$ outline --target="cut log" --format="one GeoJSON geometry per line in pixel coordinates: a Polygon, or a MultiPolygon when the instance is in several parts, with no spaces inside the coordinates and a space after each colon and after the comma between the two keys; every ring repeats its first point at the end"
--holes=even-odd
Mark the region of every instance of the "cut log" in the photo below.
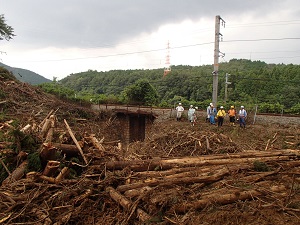
{"type": "Polygon", "coordinates": [[[70,171],[68,167],[64,167],[60,172],[56,178],[56,183],[59,183],[68,175],[70,171]]]}
{"type": "Polygon", "coordinates": [[[69,169],[68,167],[64,167],[56,178],[50,177],[43,175],[38,176],[38,178],[46,181],[50,183],[57,184],[59,184],[64,178],[66,176],[69,174],[69,169]]]}
{"type": "Polygon", "coordinates": [[[207,176],[191,177],[186,177],[176,178],[157,180],[157,179],[142,183],[137,183],[121,185],[117,187],[117,190],[121,192],[126,192],[124,191],[140,188],[147,186],[151,187],[160,185],[163,186],[184,184],[199,183],[211,183],[219,180],[228,174],[229,174],[229,172],[227,168],[225,168],[212,175],[207,176]]]}
{"type": "Polygon", "coordinates": [[[146,187],[143,187],[139,189],[135,189],[126,191],[124,194],[125,196],[129,198],[133,198],[139,196],[140,196],[145,193],[152,190],[152,188],[148,186],[144,186],[146,187]]]}
{"type": "Polygon", "coordinates": [[[249,199],[253,199],[262,195],[263,193],[259,191],[255,190],[250,190],[248,191],[244,191],[232,193],[231,194],[217,195],[211,196],[207,198],[196,201],[183,204],[176,204],[173,208],[173,210],[177,213],[184,213],[192,209],[197,210],[197,209],[201,209],[205,207],[210,204],[218,204],[223,205],[231,203],[238,201],[243,201],[249,199]]]}
{"type": "Polygon", "coordinates": [[[278,171],[274,171],[270,172],[265,172],[259,173],[254,175],[246,176],[240,179],[241,181],[246,182],[255,182],[259,181],[264,178],[271,175],[278,173],[278,171]]]}
{"type": "Polygon", "coordinates": [[[51,124],[51,120],[50,119],[46,119],[44,124],[43,125],[41,132],[41,137],[44,138],[45,138],[50,128],[51,124]]]}
{"type": "MultiPolygon", "coordinates": [[[[132,207],[133,207],[133,203],[128,199],[113,188],[112,187],[108,187],[107,186],[106,191],[108,191],[112,199],[122,206],[123,207],[125,211],[130,212],[132,207]]],[[[138,208],[137,209],[137,215],[140,221],[144,222],[149,221],[151,217],[144,211],[142,209],[138,208]]]]}
{"type": "Polygon", "coordinates": [[[87,198],[91,195],[92,195],[93,191],[94,190],[88,189],[84,191],[84,193],[76,197],[73,202],[75,203],[73,204],[77,204],[77,203],[82,201],[87,198]]]}
{"type": "Polygon", "coordinates": [[[20,131],[24,133],[28,131],[32,126],[29,124],[28,124],[24,127],[20,130],[20,131]]]}
{"type": "Polygon", "coordinates": [[[40,153],[40,155],[41,159],[45,161],[45,162],[50,160],[54,160],[56,159],[56,155],[57,149],[49,143],[43,143],[42,145],[42,149],[40,153]]]}
{"type": "Polygon", "coordinates": [[[43,175],[47,176],[51,176],[50,177],[54,175],[54,173],[58,170],[60,163],[59,161],[48,161],[48,162],[43,172],[43,175]]]}
{"type": "Polygon", "coordinates": [[[85,157],[80,145],[79,144],[73,133],[68,124],[66,120],[64,118],[64,122],[69,133],[72,139],[75,143],[85,163],[88,164],[88,162],[86,158],[85,157]]]}
{"type": "Polygon", "coordinates": [[[268,150],[269,142],[270,144],[270,139],[268,139],[265,149],[266,152],[268,150]]]}
{"type": "MultiPolygon", "coordinates": [[[[81,153],[78,150],[77,146],[75,145],[66,144],[56,143],[51,143],[51,145],[62,152],[62,153],[67,155],[68,156],[77,156],[81,153]]],[[[82,145],[82,143],[80,142],[78,142],[81,147],[82,145]]]]}
{"type": "Polygon", "coordinates": [[[52,177],[44,176],[45,175],[40,175],[38,178],[40,179],[48,182],[54,184],[56,183],[56,178],[52,177]]]}
{"type": "Polygon", "coordinates": [[[25,175],[25,171],[27,167],[28,163],[28,161],[24,161],[2,182],[2,186],[4,186],[10,183],[20,179],[25,175]]]}
{"type": "Polygon", "coordinates": [[[100,151],[101,155],[104,155],[105,148],[103,146],[94,135],[90,135],[90,136],[86,138],[92,143],[94,147],[98,149],[100,151]]]}
{"type": "Polygon", "coordinates": [[[52,114],[49,119],[50,119],[50,127],[46,136],[45,142],[50,142],[51,144],[53,136],[55,127],[55,118],[52,114]]]}
{"type": "Polygon", "coordinates": [[[205,166],[212,165],[223,165],[245,163],[252,163],[255,161],[269,162],[274,161],[280,162],[281,161],[289,161],[291,158],[288,156],[282,156],[260,157],[254,157],[253,154],[251,158],[233,158],[213,159],[209,159],[209,157],[188,157],[171,159],[157,160],[147,160],[141,161],[143,160],[125,161],[115,161],[106,163],[106,168],[111,170],[116,169],[123,169],[127,167],[134,171],[162,170],[164,170],[179,167],[205,166]]]}
{"type": "Polygon", "coordinates": [[[45,122],[46,122],[46,121],[50,116],[50,114],[51,116],[54,111],[53,108],[47,115],[44,119],[39,125],[39,127],[43,127],[45,122]]]}

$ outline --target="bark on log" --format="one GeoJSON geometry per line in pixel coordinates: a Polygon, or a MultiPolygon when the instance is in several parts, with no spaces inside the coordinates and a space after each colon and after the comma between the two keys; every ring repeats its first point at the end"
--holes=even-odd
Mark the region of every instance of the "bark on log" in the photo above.
{"type": "MultiPolygon", "coordinates": [[[[210,166],[208,167],[200,167],[202,168],[196,167],[190,167],[178,168],[174,168],[169,170],[161,171],[146,171],[133,173],[130,178],[133,179],[142,179],[160,177],[165,177],[175,175],[182,176],[178,174],[180,174],[188,173],[193,171],[198,173],[203,171],[212,170],[210,166]]],[[[230,171],[237,171],[251,168],[252,166],[253,165],[245,164],[239,164],[238,166],[236,165],[226,165],[226,166],[229,170],[230,171]]],[[[224,168],[224,165],[219,165],[221,166],[214,166],[214,171],[224,168]]]]}
{"type": "Polygon", "coordinates": [[[41,175],[37,178],[50,182],[48,183],[58,184],[63,180],[65,176],[67,176],[69,172],[69,168],[65,167],[64,167],[56,178],[50,177],[43,175],[41,175]]]}
{"type": "Polygon", "coordinates": [[[8,185],[7,184],[20,179],[24,176],[25,172],[26,167],[27,169],[28,161],[25,161],[21,163],[7,178],[2,182],[2,186],[8,185]]]}
{"type": "Polygon", "coordinates": [[[50,121],[50,127],[46,136],[46,138],[45,142],[52,142],[52,140],[54,132],[55,127],[56,119],[54,115],[51,115],[49,119],[50,121]]]}
{"type": "Polygon", "coordinates": [[[274,171],[270,172],[263,172],[258,174],[247,176],[244,177],[240,179],[241,181],[246,182],[255,182],[259,181],[264,178],[271,175],[278,173],[278,171],[274,171]]]}
{"type": "Polygon", "coordinates": [[[85,163],[88,164],[88,162],[84,155],[83,151],[82,151],[81,147],[75,137],[66,120],[64,118],[64,122],[69,133],[71,137],[75,143],[85,163]]]}
{"type": "Polygon", "coordinates": [[[152,190],[152,188],[148,186],[144,186],[146,187],[143,187],[139,189],[135,189],[126,191],[124,194],[125,196],[129,198],[133,198],[137,196],[139,196],[147,192],[152,190]]]}
{"type": "Polygon", "coordinates": [[[85,192],[74,199],[74,201],[73,201],[75,205],[79,202],[80,202],[85,199],[89,197],[89,196],[93,194],[93,190],[92,189],[88,189],[86,190],[85,191],[85,192]]]}
{"type": "Polygon", "coordinates": [[[147,186],[153,187],[159,185],[163,186],[172,185],[184,184],[199,183],[211,183],[219,180],[228,174],[229,174],[229,172],[227,168],[225,168],[212,175],[208,176],[196,177],[186,177],[157,180],[157,179],[142,183],[137,183],[121,185],[117,187],[117,190],[121,192],[126,192],[124,191],[140,188],[147,186]]]}
{"type": "Polygon", "coordinates": [[[20,131],[24,133],[29,130],[32,126],[29,124],[28,124],[24,127],[20,130],[20,131]]]}
{"type": "Polygon", "coordinates": [[[68,167],[64,167],[60,172],[56,178],[56,183],[59,183],[68,175],[70,171],[68,167]]]}
{"type": "Polygon", "coordinates": [[[282,156],[260,157],[256,157],[252,156],[251,158],[233,158],[225,159],[227,158],[219,159],[209,159],[209,157],[189,157],[172,159],[158,160],[147,160],[141,161],[143,160],[127,161],[115,161],[106,163],[106,168],[111,170],[116,169],[123,169],[127,167],[134,171],[160,170],[164,170],[179,167],[205,166],[212,165],[223,165],[245,163],[252,163],[255,161],[269,162],[274,161],[280,162],[281,161],[286,161],[290,160],[290,156],[282,156]]]}
{"type": "Polygon", "coordinates": [[[51,176],[50,177],[54,175],[54,173],[58,170],[60,163],[59,161],[48,161],[48,162],[43,172],[43,175],[47,176],[51,176]]]}
{"type": "Polygon", "coordinates": [[[98,149],[100,151],[101,155],[105,155],[104,154],[105,149],[102,145],[94,135],[90,135],[90,136],[86,138],[92,143],[94,147],[98,149]]]}
{"type": "Polygon", "coordinates": [[[46,122],[46,121],[54,111],[53,108],[47,115],[44,119],[39,125],[39,127],[43,127],[45,122],[46,122]]]}
{"type": "MultiPolygon", "coordinates": [[[[78,156],[80,153],[76,145],[65,144],[57,143],[51,143],[52,146],[59,150],[64,154],[68,155],[69,156],[78,156]]],[[[78,142],[80,145],[81,147],[82,145],[82,143],[78,142]]]]}
{"type": "Polygon", "coordinates": [[[46,119],[44,124],[43,125],[41,132],[41,137],[44,138],[45,138],[47,134],[49,129],[50,129],[51,121],[50,119],[46,119]]]}
{"type": "MultiPolygon", "coordinates": [[[[106,191],[108,191],[112,199],[121,205],[125,210],[125,211],[130,212],[131,209],[133,205],[133,203],[128,199],[113,188],[112,187],[108,187],[107,186],[106,191]]],[[[137,215],[140,221],[145,222],[149,220],[150,220],[151,217],[144,211],[142,209],[138,208],[137,211],[137,215]]]]}
{"type": "Polygon", "coordinates": [[[231,203],[238,201],[243,201],[249,199],[253,199],[262,195],[263,193],[259,191],[255,190],[248,190],[250,191],[245,191],[237,192],[229,194],[219,195],[210,196],[210,197],[193,202],[191,202],[183,204],[178,204],[173,207],[173,210],[177,213],[184,213],[192,209],[194,210],[201,209],[205,207],[209,204],[218,204],[223,205],[231,203]]]}
{"type": "Polygon", "coordinates": [[[45,162],[50,160],[54,160],[56,159],[56,155],[57,149],[49,143],[43,143],[42,145],[42,149],[40,153],[40,155],[41,159],[45,161],[45,162]]]}

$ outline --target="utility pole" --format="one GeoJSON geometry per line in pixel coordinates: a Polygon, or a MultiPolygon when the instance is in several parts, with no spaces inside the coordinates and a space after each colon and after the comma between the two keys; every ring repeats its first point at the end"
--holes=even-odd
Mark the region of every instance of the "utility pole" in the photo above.
{"type": "Polygon", "coordinates": [[[219,49],[220,35],[222,38],[222,34],[220,32],[220,22],[225,28],[225,22],[218,14],[215,18],[215,40],[214,59],[214,71],[212,72],[213,78],[213,86],[212,101],[215,107],[217,107],[217,103],[218,85],[218,81],[219,59],[220,53],[223,58],[226,55],[223,53],[221,53],[219,49]]]}
{"type": "Polygon", "coordinates": [[[228,84],[231,84],[231,82],[228,82],[228,76],[230,76],[230,74],[226,73],[225,87],[225,97],[224,101],[226,105],[227,97],[227,92],[228,84]]]}

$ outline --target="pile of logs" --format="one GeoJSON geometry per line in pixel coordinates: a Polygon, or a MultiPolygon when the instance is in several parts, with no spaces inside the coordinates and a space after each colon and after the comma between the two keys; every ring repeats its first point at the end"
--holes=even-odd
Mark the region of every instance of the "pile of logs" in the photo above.
{"type": "MultiPolygon", "coordinates": [[[[64,122],[65,130],[59,130],[61,135],[57,135],[57,122],[55,114],[52,110],[39,125],[28,124],[19,130],[25,133],[30,132],[36,133],[40,140],[43,140],[39,149],[39,156],[45,164],[41,171],[26,172],[28,163],[27,154],[19,152],[18,167],[11,173],[3,160],[0,161],[8,176],[2,183],[0,190],[0,223],[7,224],[30,222],[38,222],[42,224],[82,224],[82,220],[89,224],[114,224],[118,223],[131,224],[139,222],[148,223],[155,221],[166,221],[172,224],[184,224],[186,219],[185,215],[192,211],[203,210],[210,206],[228,205],[243,201],[251,202],[257,202],[263,207],[274,207],[276,214],[279,209],[285,212],[292,212],[299,216],[300,210],[291,206],[300,203],[300,195],[296,190],[296,186],[299,181],[300,151],[291,149],[267,151],[247,151],[222,154],[204,154],[200,156],[176,157],[169,157],[163,158],[155,157],[143,160],[128,160],[120,155],[118,157],[104,147],[104,142],[93,135],[86,135],[79,141],[66,120],[64,122]],[[77,177],[71,177],[70,173],[73,167],[80,167],[83,172],[77,177]],[[78,157],[78,162],[70,161],[66,162],[69,157],[78,157]],[[62,143],[67,138],[71,138],[71,143],[62,143]],[[57,154],[63,156],[58,160],[57,154]]],[[[205,136],[195,139],[192,135],[186,138],[208,149],[210,143],[214,143],[205,136]]],[[[4,148],[8,146],[9,142],[0,142],[1,157],[4,148]]],[[[12,122],[8,121],[0,126],[9,130],[12,122]]],[[[121,145],[114,142],[116,151],[122,152],[121,145]]],[[[176,146],[166,151],[169,156],[176,150],[176,146]]],[[[233,146],[232,142],[227,136],[220,136],[225,139],[233,146]]],[[[218,135],[211,134],[216,139],[220,139],[218,135]]]]}

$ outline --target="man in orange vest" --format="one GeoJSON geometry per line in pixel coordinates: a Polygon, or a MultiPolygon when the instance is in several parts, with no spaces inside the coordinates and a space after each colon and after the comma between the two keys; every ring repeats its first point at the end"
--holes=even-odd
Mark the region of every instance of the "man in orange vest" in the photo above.
{"type": "Polygon", "coordinates": [[[234,107],[235,106],[231,106],[229,110],[228,109],[228,113],[231,127],[232,126],[235,126],[235,123],[236,111],[234,107]]]}

